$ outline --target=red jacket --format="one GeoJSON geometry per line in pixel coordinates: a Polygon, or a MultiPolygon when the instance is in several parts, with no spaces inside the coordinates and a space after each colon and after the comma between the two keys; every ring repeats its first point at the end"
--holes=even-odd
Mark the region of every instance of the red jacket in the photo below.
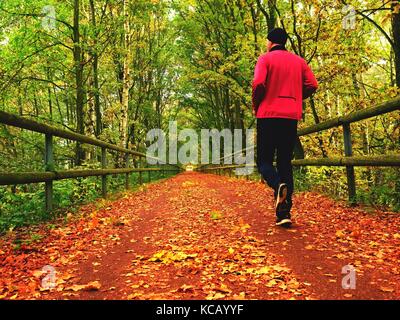
{"type": "Polygon", "coordinates": [[[276,46],[271,49],[269,53],[264,54],[259,57],[255,70],[253,85],[253,108],[256,112],[256,118],[284,118],[301,120],[302,116],[302,101],[310,96],[317,90],[318,86],[317,80],[305,60],[298,56],[287,51],[281,46],[276,46]]]}

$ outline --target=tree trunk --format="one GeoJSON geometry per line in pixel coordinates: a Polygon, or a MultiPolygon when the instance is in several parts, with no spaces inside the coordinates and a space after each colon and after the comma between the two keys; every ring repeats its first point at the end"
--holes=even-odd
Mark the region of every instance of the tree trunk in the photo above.
{"type": "Polygon", "coordinates": [[[269,13],[269,18],[267,22],[268,30],[269,31],[270,31],[275,28],[276,22],[276,11],[275,13],[276,0],[270,0],[268,1],[269,13]]]}
{"type": "MultiPolygon", "coordinates": [[[[314,98],[312,97],[310,97],[310,104],[312,111],[315,123],[315,124],[319,124],[320,122],[320,120],[318,114],[316,110],[314,98]]],[[[321,152],[322,152],[322,156],[326,159],[327,155],[324,145],[323,140],[321,136],[321,133],[317,133],[317,138],[321,152]]]]}
{"type": "Polygon", "coordinates": [[[269,32],[273,29],[275,28],[276,22],[276,14],[275,10],[276,4],[276,0],[268,0],[268,10],[264,8],[264,7],[261,0],[257,0],[257,4],[259,8],[263,14],[266,20],[268,31],[269,32]]]}
{"type": "Polygon", "coordinates": [[[99,57],[97,51],[97,35],[98,35],[96,18],[95,13],[95,7],[94,0],[90,0],[91,20],[92,25],[95,31],[95,35],[93,44],[94,48],[92,57],[93,61],[92,65],[93,77],[93,85],[94,105],[95,112],[96,122],[95,134],[98,139],[102,131],[102,118],[100,102],[100,97],[99,78],[98,69],[99,57]]]}
{"type": "MultiPolygon", "coordinates": [[[[52,96],[50,84],[48,84],[47,87],[48,99],[49,111],[50,119],[53,119],[53,109],[52,96]]],[[[47,71],[47,78],[50,82],[52,80],[51,78],[50,71],[49,69],[45,70],[47,71]]]]}
{"type": "MultiPolygon", "coordinates": [[[[80,44],[80,0],[74,0],[74,20],[73,31],[74,49],[73,51],[74,55],[75,71],[76,93],[76,112],[77,128],[77,132],[84,135],[84,119],[83,115],[84,99],[83,69],[82,56],[82,50],[80,44]]],[[[77,142],[76,149],[76,163],[78,166],[82,164],[82,160],[84,159],[84,151],[82,148],[81,143],[77,142]]]]}
{"type": "MultiPolygon", "coordinates": [[[[393,38],[394,48],[393,46],[395,63],[396,79],[396,84],[399,89],[400,87],[400,13],[394,13],[393,11],[392,18],[392,28],[393,38]]],[[[392,1],[392,5],[393,9],[397,5],[395,1],[392,1]]]]}
{"type": "MultiPolygon", "coordinates": [[[[124,41],[123,72],[123,82],[121,102],[121,107],[120,116],[121,114],[120,123],[120,145],[125,148],[127,147],[128,127],[128,114],[129,100],[130,78],[130,58],[130,34],[129,11],[129,0],[124,0],[123,4],[124,24],[124,41]]],[[[124,160],[122,156],[121,161],[124,160]]]]}
{"type": "MultiPolygon", "coordinates": [[[[85,135],[92,137],[96,137],[95,116],[95,99],[93,90],[91,88],[88,92],[88,97],[87,101],[88,101],[84,108],[85,112],[84,111],[85,119],[85,135]]],[[[85,159],[87,160],[94,159],[96,154],[96,148],[92,146],[87,146],[90,151],[85,154],[85,159]]],[[[93,77],[90,77],[89,84],[90,82],[90,87],[93,88],[94,84],[93,81],[93,77]]]]}

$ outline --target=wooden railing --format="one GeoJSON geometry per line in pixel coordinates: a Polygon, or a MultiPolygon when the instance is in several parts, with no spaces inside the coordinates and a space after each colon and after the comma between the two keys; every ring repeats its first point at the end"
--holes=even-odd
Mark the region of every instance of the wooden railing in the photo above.
{"type": "MultiPolygon", "coordinates": [[[[349,200],[352,204],[356,202],[356,184],[355,179],[354,166],[388,166],[395,167],[400,166],[400,154],[395,154],[375,156],[353,156],[352,146],[351,129],[350,124],[356,122],[378,116],[384,114],[400,110],[400,97],[377,106],[356,111],[347,115],[334,118],[300,130],[298,132],[299,137],[342,126],[343,130],[344,152],[344,157],[328,158],[296,159],[291,162],[295,166],[345,166],[346,170],[348,191],[349,200]]],[[[215,171],[219,173],[228,170],[231,176],[231,170],[245,166],[243,165],[202,165],[197,168],[198,171],[215,171]]],[[[242,153],[250,148],[248,148],[220,158],[220,163],[226,159],[231,157],[236,154],[242,153]]],[[[249,166],[256,167],[255,163],[249,166]]]]}
{"type": "MultiPolygon", "coordinates": [[[[107,176],[112,175],[125,174],[125,188],[129,190],[129,177],[130,173],[139,172],[139,183],[142,184],[142,172],[148,172],[149,180],[151,179],[151,173],[156,171],[161,172],[171,171],[178,172],[182,170],[181,166],[175,165],[166,167],[148,168],[143,167],[133,168],[129,168],[129,156],[137,157],[141,159],[146,158],[145,154],[118,146],[93,138],[70,131],[65,130],[49,125],[2,111],[0,111],[0,124],[3,124],[44,134],[45,136],[45,172],[0,173],[0,185],[10,185],[36,183],[45,182],[45,205],[47,213],[53,211],[53,181],[57,180],[96,176],[101,176],[102,180],[102,196],[107,198],[107,176]],[[55,170],[55,166],[53,152],[53,138],[54,136],[99,147],[101,148],[101,163],[102,169],[92,170],[65,170],[59,171],[55,170]],[[107,150],[113,150],[125,154],[125,168],[115,169],[107,168],[107,150]]],[[[152,157],[146,157],[152,159],[159,160],[156,158],[152,157]]]]}

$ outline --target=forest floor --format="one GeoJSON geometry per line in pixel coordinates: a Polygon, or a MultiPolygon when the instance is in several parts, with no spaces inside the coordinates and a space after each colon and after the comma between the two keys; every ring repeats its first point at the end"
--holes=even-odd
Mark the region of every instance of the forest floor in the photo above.
{"type": "Polygon", "coordinates": [[[388,212],[367,210],[360,207],[352,208],[315,193],[299,193],[295,195],[293,212],[294,224],[290,229],[276,228],[271,191],[259,182],[186,171],[172,178],[145,185],[135,192],[128,192],[118,200],[102,200],[82,207],[78,213],[46,224],[12,232],[0,238],[0,298],[9,299],[400,299],[400,215],[388,212]],[[353,264],[356,271],[356,288],[346,290],[342,288],[342,267],[353,264]]]}

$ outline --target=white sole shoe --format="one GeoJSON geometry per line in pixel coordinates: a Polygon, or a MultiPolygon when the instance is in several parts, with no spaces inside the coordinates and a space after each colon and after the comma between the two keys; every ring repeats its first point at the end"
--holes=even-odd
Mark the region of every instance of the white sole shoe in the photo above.
{"type": "Polygon", "coordinates": [[[292,221],[289,219],[284,219],[276,223],[276,226],[289,227],[292,225],[292,221]]]}
{"type": "Polygon", "coordinates": [[[281,204],[286,200],[287,194],[288,189],[287,184],[283,183],[279,185],[276,202],[275,209],[276,207],[276,211],[278,211],[278,208],[280,204],[281,204]]]}

